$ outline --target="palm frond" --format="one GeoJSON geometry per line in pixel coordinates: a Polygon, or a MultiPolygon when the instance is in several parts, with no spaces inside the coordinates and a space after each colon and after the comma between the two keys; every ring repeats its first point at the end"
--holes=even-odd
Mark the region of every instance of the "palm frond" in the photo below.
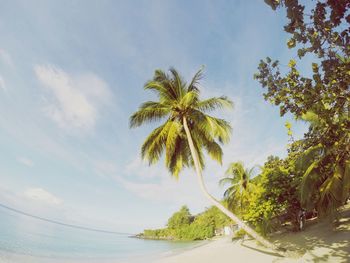
{"type": "Polygon", "coordinates": [[[302,206],[307,207],[309,207],[311,198],[315,193],[317,189],[316,189],[315,185],[320,181],[320,177],[317,172],[316,169],[319,165],[319,161],[314,161],[306,170],[304,174],[303,175],[301,185],[300,187],[301,201],[302,206]]]}
{"type": "Polygon", "coordinates": [[[222,160],[223,152],[219,144],[215,141],[211,135],[204,130],[199,129],[199,127],[195,125],[194,124],[192,129],[193,133],[193,136],[196,137],[196,141],[198,141],[206,151],[207,153],[211,158],[211,159],[215,160],[221,164],[222,164],[222,160]]]}
{"type": "Polygon", "coordinates": [[[324,148],[321,144],[311,147],[302,153],[302,154],[296,161],[296,166],[297,170],[301,171],[305,171],[315,160],[319,159],[323,152],[324,148]]]}
{"type": "Polygon", "coordinates": [[[156,69],[154,73],[154,75],[153,80],[159,82],[167,81],[169,78],[169,77],[164,71],[160,69],[156,69]]]}
{"type": "Polygon", "coordinates": [[[257,165],[254,166],[247,171],[249,181],[251,179],[254,174],[254,173],[256,170],[260,170],[261,172],[261,166],[257,165]]]}
{"type": "Polygon", "coordinates": [[[219,180],[219,185],[222,187],[228,184],[230,185],[234,185],[235,183],[234,179],[230,177],[225,177],[219,180]]]}
{"type": "Polygon", "coordinates": [[[150,90],[154,91],[160,100],[161,101],[173,101],[177,99],[176,95],[171,88],[170,90],[169,88],[170,84],[167,81],[161,82],[153,80],[149,80],[151,81],[146,82],[144,86],[145,91],[146,90],[150,90]]]}
{"type": "Polygon", "coordinates": [[[200,80],[202,79],[203,75],[204,67],[201,67],[195,74],[192,79],[189,85],[188,86],[188,91],[200,92],[198,91],[200,90],[198,86],[200,80]]]}
{"type": "Polygon", "coordinates": [[[227,169],[225,173],[226,175],[235,177],[239,178],[245,171],[244,166],[242,162],[233,162],[231,163],[230,163],[228,168],[227,169]]]}
{"type": "Polygon", "coordinates": [[[175,155],[176,157],[176,150],[175,152],[176,147],[175,146],[178,140],[179,135],[180,137],[181,128],[181,124],[177,121],[171,121],[167,132],[166,145],[166,164],[170,163],[171,158],[175,155]]]}
{"type": "Polygon", "coordinates": [[[180,147],[178,146],[181,144],[181,140],[177,139],[175,143],[174,151],[170,154],[171,153],[167,154],[166,162],[166,166],[168,169],[171,175],[178,179],[179,175],[179,174],[181,171],[186,165],[186,155],[185,157],[180,147]]]}
{"type": "Polygon", "coordinates": [[[169,71],[170,71],[173,77],[173,79],[172,81],[174,85],[173,86],[174,91],[179,99],[183,97],[186,93],[186,92],[185,88],[186,84],[180,75],[175,68],[171,67],[169,71]]]}
{"type": "Polygon", "coordinates": [[[226,121],[222,119],[216,118],[209,115],[205,114],[200,111],[191,109],[190,115],[191,121],[197,125],[199,129],[211,134],[211,135],[214,139],[218,139],[219,142],[225,144],[229,142],[232,130],[230,124],[226,121]]]}
{"type": "Polygon", "coordinates": [[[198,93],[197,93],[193,91],[189,91],[191,92],[187,92],[182,98],[180,102],[180,104],[184,107],[190,107],[195,104],[197,104],[198,100],[198,93]]]}
{"type": "Polygon", "coordinates": [[[152,131],[152,132],[146,139],[141,148],[141,154],[142,158],[148,160],[149,164],[152,164],[158,161],[165,148],[166,141],[169,128],[170,128],[171,122],[170,123],[169,121],[152,131]]]}
{"type": "Polygon", "coordinates": [[[344,202],[349,198],[350,194],[350,161],[345,161],[343,179],[342,177],[343,182],[342,197],[342,201],[344,202]]]}
{"type": "Polygon", "coordinates": [[[222,165],[222,162],[223,152],[219,144],[214,141],[209,141],[205,142],[204,146],[206,150],[206,151],[211,158],[212,159],[216,161],[221,165],[222,165]]]}
{"type": "Polygon", "coordinates": [[[229,187],[225,190],[224,194],[224,198],[227,200],[231,200],[236,199],[237,189],[234,185],[233,185],[229,187]]]}
{"type": "Polygon", "coordinates": [[[214,137],[218,139],[220,143],[226,144],[227,143],[230,141],[230,137],[231,135],[232,129],[229,123],[223,119],[216,118],[208,115],[206,115],[206,118],[208,126],[211,127],[214,137]]]}
{"type": "Polygon", "coordinates": [[[181,136],[179,139],[179,143],[177,146],[177,152],[179,152],[183,157],[183,161],[184,167],[189,167],[191,162],[193,162],[193,158],[191,154],[190,148],[186,139],[186,138],[181,136]]]}
{"type": "Polygon", "coordinates": [[[339,165],[335,170],[334,174],[333,175],[328,177],[322,184],[320,188],[320,197],[318,203],[318,211],[325,213],[333,212],[339,206],[343,204],[342,201],[342,178],[341,173],[339,165]]]}
{"type": "Polygon", "coordinates": [[[149,101],[142,104],[137,112],[134,113],[130,118],[130,126],[131,128],[138,127],[145,123],[149,123],[151,122],[158,121],[170,114],[170,108],[167,106],[158,102],[149,101]]]}
{"type": "Polygon", "coordinates": [[[234,103],[225,96],[220,96],[222,97],[215,97],[205,100],[203,100],[197,103],[196,107],[198,110],[207,112],[208,111],[212,111],[218,109],[228,108],[232,108],[234,103]]]}

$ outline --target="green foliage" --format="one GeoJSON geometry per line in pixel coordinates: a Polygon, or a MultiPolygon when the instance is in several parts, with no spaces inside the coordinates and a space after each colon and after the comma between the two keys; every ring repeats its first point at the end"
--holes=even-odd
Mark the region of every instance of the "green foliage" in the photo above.
{"type": "Polygon", "coordinates": [[[204,212],[194,217],[191,215],[187,207],[183,206],[179,211],[175,213],[169,218],[168,223],[168,227],[163,229],[149,230],[144,230],[143,237],[147,238],[158,239],[188,240],[202,240],[206,239],[211,238],[215,235],[215,229],[221,228],[228,225],[232,223],[230,219],[225,215],[216,207],[210,207],[204,212]]]}
{"type": "Polygon", "coordinates": [[[347,163],[350,159],[350,35],[349,27],[350,23],[350,1],[314,1],[306,7],[295,0],[264,0],[273,9],[286,8],[288,23],[283,29],[292,36],[287,43],[288,48],[295,49],[299,60],[291,59],[289,62],[287,72],[283,73],[279,66],[279,61],[267,58],[259,63],[258,72],[255,77],[266,90],[264,96],[267,101],[280,107],[280,112],[282,116],[289,112],[294,114],[295,118],[309,122],[309,130],[302,140],[293,143],[289,152],[292,160],[297,162],[294,173],[300,179],[300,196],[303,207],[310,209],[315,206],[320,214],[327,214],[341,205],[350,195],[350,190],[348,183],[347,163]],[[298,71],[298,63],[308,54],[307,62],[311,58],[315,59],[310,65],[311,75],[305,75],[298,71]]]}
{"type": "Polygon", "coordinates": [[[217,208],[218,207],[213,206],[209,208],[202,214],[201,213],[202,218],[210,217],[213,221],[215,226],[215,228],[221,228],[228,225],[232,224],[232,222],[230,218],[228,217],[217,208]]]}
{"type": "Polygon", "coordinates": [[[143,236],[147,238],[156,239],[166,239],[169,235],[169,230],[167,229],[157,229],[153,230],[149,229],[145,229],[147,230],[144,230],[143,236]]]}
{"type": "Polygon", "coordinates": [[[233,237],[232,240],[241,239],[246,235],[246,232],[242,229],[240,229],[235,232],[233,237]]]}
{"type": "Polygon", "coordinates": [[[270,156],[264,165],[260,174],[249,181],[249,186],[251,191],[245,193],[245,201],[240,214],[243,220],[254,226],[259,233],[265,235],[276,229],[279,225],[278,217],[282,214],[288,214],[290,219],[293,219],[300,207],[300,203],[298,195],[298,187],[300,184],[300,177],[297,176],[292,172],[295,166],[294,161],[291,157],[282,160],[277,157],[270,156]]]}
{"type": "Polygon", "coordinates": [[[291,142],[295,141],[294,140],[292,129],[292,127],[291,123],[287,121],[285,124],[285,126],[287,130],[287,134],[290,139],[291,142]]]}
{"type": "Polygon", "coordinates": [[[337,207],[343,205],[349,196],[350,189],[349,184],[349,161],[336,160],[338,156],[334,157],[332,154],[333,148],[326,148],[320,144],[316,146],[311,147],[300,155],[297,164],[298,169],[303,173],[300,189],[301,191],[301,201],[302,205],[310,210],[316,208],[321,215],[331,213],[335,211],[337,207]]]}
{"type": "Polygon", "coordinates": [[[169,229],[176,229],[180,228],[184,226],[188,226],[191,223],[192,217],[189,210],[187,206],[182,206],[180,210],[172,215],[169,219],[167,225],[169,229]]]}

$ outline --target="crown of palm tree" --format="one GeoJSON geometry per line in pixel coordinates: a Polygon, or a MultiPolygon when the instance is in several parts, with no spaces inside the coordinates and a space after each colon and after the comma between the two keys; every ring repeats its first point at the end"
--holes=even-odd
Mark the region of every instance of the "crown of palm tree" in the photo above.
{"type": "Polygon", "coordinates": [[[183,125],[184,117],[187,121],[202,170],[204,168],[203,149],[205,149],[209,156],[220,163],[222,162],[222,150],[220,145],[229,142],[231,131],[231,127],[229,123],[222,119],[216,118],[206,113],[221,108],[232,107],[233,103],[228,98],[223,96],[210,98],[205,100],[200,99],[200,90],[198,83],[202,76],[202,68],[196,73],[188,85],[175,69],[171,67],[169,75],[161,70],[156,70],[153,79],[147,82],[144,86],[145,90],[150,90],[155,92],[159,101],[149,101],[142,104],[139,108],[130,118],[130,127],[132,128],[140,126],[145,123],[149,123],[164,120],[164,123],[152,131],[143,144],[141,150],[142,158],[148,160],[150,164],[157,163],[165,150],[165,163],[171,174],[178,177],[180,171],[185,167],[193,166],[194,163],[187,140],[183,125]]]}

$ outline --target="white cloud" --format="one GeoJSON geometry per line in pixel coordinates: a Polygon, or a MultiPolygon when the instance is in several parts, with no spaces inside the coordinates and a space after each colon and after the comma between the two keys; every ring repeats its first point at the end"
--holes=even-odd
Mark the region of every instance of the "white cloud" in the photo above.
{"type": "MultiPolygon", "coordinates": [[[[212,205],[205,197],[201,191],[194,169],[185,169],[180,175],[179,179],[177,180],[171,176],[161,162],[155,165],[149,166],[138,158],[136,158],[128,164],[125,170],[128,177],[123,177],[119,176],[115,177],[117,182],[121,184],[125,189],[143,199],[158,203],[176,206],[177,207],[186,204],[193,210],[197,212],[201,211],[204,207],[212,205]]],[[[209,159],[207,169],[203,172],[205,183],[210,193],[218,198],[222,197],[222,190],[219,189],[218,182],[221,177],[220,166],[209,159]]]]}
{"type": "Polygon", "coordinates": [[[14,67],[14,63],[12,58],[10,54],[10,53],[5,50],[0,48],[0,61],[4,61],[2,62],[8,66],[13,67],[14,67]]]}
{"type": "Polygon", "coordinates": [[[47,115],[62,128],[71,131],[75,129],[82,130],[89,130],[93,128],[98,117],[98,112],[99,108],[107,103],[111,96],[108,86],[105,82],[93,73],[86,73],[78,75],[72,75],[57,67],[50,65],[46,66],[40,65],[36,65],[34,70],[38,79],[51,93],[52,97],[48,99],[48,104],[45,109],[47,115]]]}
{"type": "Polygon", "coordinates": [[[195,176],[192,174],[191,176],[183,174],[181,178],[178,180],[171,178],[169,174],[163,174],[163,177],[159,181],[151,183],[147,182],[134,181],[120,177],[116,177],[117,182],[121,184],[124,188],[142,199],[151,201],[157,203],[179,206],[186,204],[193,209],[199,211],[204,207],[210,205],[209,203],[201,192],[195,176]]]}
{"type": "Polygon", "coordinates": [[[166,169],[161,166],[162,165],[161,163],[154,165],[151,166],[147,164],[147,162],[142,160],[139,155],[133,159],[130,163],[128,163],[125,169],[125,173],[130,176],[135,176],[141,179],[145,179],[158,178],[164,176],[164,174],[168,174],[167,173],[166,169]]]}
{"type": "Polygon", "coordinates": [[[63,201],[51,193],[41,188],[28,188],[24,193],[24,195],[25,197],[38,202],[41,203],[43,203],[47,205],[60,205],[64,202],[63,201]]]}
{"type": "Polygon", "coordinates": [[[0,90],[6,91],[6,88],[4,79],[0,74],[0,90]]]}
{"type": "Polygon", "coordinates": [[[34,167],[34,163],[31,159],[24,157],[20,157],[16,159],[18,160],[17,161],[22,164],[26,166],[32,167],[33,165],[34,167]]]}
{"type": "Polygon", "coordinates": [[[99,160],[98,161],[94,161],[94,167],[97,174],[97,175],[107,177],[114,176],[117,172],[117,166],[115,161],[99,160]]]}

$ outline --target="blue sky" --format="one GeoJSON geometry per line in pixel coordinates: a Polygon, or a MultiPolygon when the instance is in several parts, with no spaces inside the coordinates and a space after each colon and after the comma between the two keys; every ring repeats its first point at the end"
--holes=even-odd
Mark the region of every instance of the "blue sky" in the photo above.
{"type": "Polygon", "coordinates": [[[287,35],[283,32],[284,12],[274,12],[261,1],[138,1],[1,1],[0,20],[0,174],[0,202],[37,215],[65,222],[114,230],[135,232],[147,227],[162,227],[170,215],[183,204],[187,204],[195,214],[209,205],[200,192],[193,171],[186,170],[178,181],[171,178],[161,163],[151,167],[140,160],[140,145],[153,126],[129,130],[128,119],[141,103],[154,97],[143,90],[143,84],[152,77],[155,68],[166,70],[173,65],[188,79],[204,64],[205,76],[202,82],[202,97],[226,95],[235,102],[234,111],[220,113],[233,124],[232,140],[224,149],[224,163],[222,167],[208,159],[204,177],[211,192],[219,198],[223,192],[217,184],[229,162],[243,160],[247,165],[262,164],[269,154],[285,156],[288,139],[284,124],[287,120],[292,121],[295,137],[300,137],[306,129],[304,123],[294,123],[291,117],[280,118],[278,109],[263,100],[263,90],[253,77],[260,59],[269,56],[277,58],[285,65],[293,54],[286,48],[287,35]]]}

